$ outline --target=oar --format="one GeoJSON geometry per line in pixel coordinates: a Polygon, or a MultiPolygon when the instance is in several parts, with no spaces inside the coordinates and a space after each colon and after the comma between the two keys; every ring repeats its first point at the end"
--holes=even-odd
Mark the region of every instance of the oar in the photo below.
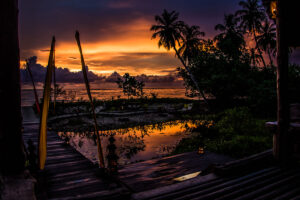
{"type": "Polygon", "coordinates": [[[99,165],[101,168],[105,168],[104,157],[103,159],[103,154],[100,137],[98,129],[97,120],[96,116],[95,111],[94,105],[90,90],[90,87],[87,75],[85,62],[84,59],[81,46],[79,33],[77,30],[75,36],[76,39],[80,54],[81,58],[82,70],[86,87],[88,95],[91,104],[93,119],[94,117],[94,123],[95,133],[97,137],[97,144],[99,161],[99,165]]]}

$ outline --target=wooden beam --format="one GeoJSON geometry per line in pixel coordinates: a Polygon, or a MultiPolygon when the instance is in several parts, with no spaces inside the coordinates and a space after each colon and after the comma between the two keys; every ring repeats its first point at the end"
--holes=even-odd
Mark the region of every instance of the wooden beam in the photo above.
{"type": "Polygon", "coordinates": [[[277,61],[278,65],[277,70],[277,117],[278,125],[277,132],[274,137],[274,145],[273,150],[275,158],[279,161],[286,164],[289,159],[290,155],[289,146],[288,136],[289,122],[289,113],[288,90],[288,65],[289,61],[288,56],[288,45],[287,38],[288,40],[287,25],[287,1],[281,0],[277,0],[277,17],[276,21],[277,29],[277,61]]]}

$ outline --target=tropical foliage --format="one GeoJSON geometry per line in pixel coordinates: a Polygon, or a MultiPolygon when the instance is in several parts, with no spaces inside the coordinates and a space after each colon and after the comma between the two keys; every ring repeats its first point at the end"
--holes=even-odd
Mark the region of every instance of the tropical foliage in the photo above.
{"type": "Polygon", "coordinates": [[[143,81],[138,81],[128,73],[125,73],[122,79],[120,78],[118,78],[118,80],[116,83],[118,84],[119,88],[123,89],[123,93],[128,96],[128,100],[131,96],[143,97],[144,96],[144,92],[143,89],[145,85],[143,81]]]}
{"type": "Polygon", "coordinates": [[[216,36],[215,37],[215,41],[217,41],[217,47],[226,55],[230,58],[234,59],[238,59],[245,47],[246,43],[243,35],[243,31],[237,26],[238,22],[238,18],[237,18],[232,14],[228,15],[225,15],[224,20],[224,24],[217,24],[214,29],[222,32],[216,36]]]}
{"type": "Polygon", "coordinates": [[[276,55],[276,31],[275,26],[272,21],[268,18],[260,0],[244,0],[239,2],[240,9],[233,14],[225,14],[223,23],[217,24],[214,29],[219,33],[212,39],[204,38],[205,34],[199,26],[189,25],[179,19],[179,14],[175,11],[170,12],[165,9],[161,15],[154,16],[156,24],[151,27],[153,33],[152,38],[158,38],[158,46],[166,48],[168,50],[174,50],[176,57],[182,62],[182,67],[178,67],[178,73],[183,79],[185,84],[187,96],[197,96],[200,94],[206,102],[208,97],[224,107],[230,107],[238,99],[245,101],[251,109],[260,109],[264,108],[266,115],[271,110],[276,106],[276,76],[274,68],[274,58],[276,55]]]}
{"type": "Polygon", "coordinates": [[[265,127],[265,120],[255,119],[251,114],[249,109],[245,107],[240,107],[238,108],[229,109],[212,117],[213,122],[211,126],[207,126],[206,124],[200,125],[194,129],[190,137],[181,140],[175,149],[173,153],[180,153],[188,151],[196,151],[200,148],[204,148],[205,151],[211,151],[232,156],[236,158],[240,158],[264,151],[272,147],[272,135],[265,127]]]}
{"type": "Polygon", "coordinates": [[[260,48],[265,52],[266,52],[269,58],[270,65],[273,65],[273,57],[275,56],[276,52],[276,31],[275,24],[272,23],[267,20],[265,20],[262,26],[262,33],[258,36],[257,37],[257,43],[260,48]]]}
{"type": "Polygon", "coordinates": [[[152,36],[152,39],[159,37],[158,46],[160,47],[162,46],[169,50],[172,48],[175,52],[176,56],[178,57],[188,74],[194,86],[201,95],[205,102],[207,102],[206,98],[199,84],[191,70],[186,61],[192,60],[192,57],[196,55],[197,50],[200,43],[200,36],[204,36],[204,32],[199,31],[199,26],[194,26],[190,27],[183,22],[178,20],[179,15],[180,14],[174,11],[170,12],[164,10],[161,16],[157,15],[155,17],[156,24],[149,29],[154,32],[152,36]],[[177,49],[179,45],[179,50],[177,49]]]}
{"type": "Polygon", "coordinates": [[[264,9],[259,0],[247,0],[245,1],[240,1],[239,4],[240,5],[242,9],[237,11],[235,15],[237,16],[240,22],[240,26],[244,32],[250,34],[248,35],[252,35],[254,39],[256,44],[256,48],[259,54],[259,55],[264,67],[266,67],[262,52],[258,44],[257,33],[261,33],[262,23],[262,21],[266,19],[266,14],[264,9]]]}

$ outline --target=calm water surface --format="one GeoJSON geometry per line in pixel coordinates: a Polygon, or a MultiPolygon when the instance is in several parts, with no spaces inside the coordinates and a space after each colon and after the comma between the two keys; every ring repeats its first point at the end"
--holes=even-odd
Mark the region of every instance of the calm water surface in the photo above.
{"type": "MultiPolygon", "coordinates": [[[[200,121],[170,121],[172,122],[167,122],[124,129],[111,130],[102,132],[102,145],[104,154],[107,155],[108,151],[107,148],[109,136],[113,135],[115,139],[115,143],[117,147],[117,153],[119,157],[118,163],[122,165],[164,156],[170,154],[180,140],[184,137],[189,136],[191,128],[195,127],[200,121]]],[[[87,132],[58,132],[58,135],[85,156],[93,162],[97,162],[97,146],[94,141],[93,137],[93,133],[87,132]]]]}
{"type": "MultiPolygon", "coordinates": [[[[119,89],[115,83],[108,83],[102,84],[91,83],[91,91],[93,98],[101,100],[108,100],[120,98],[128,98],[123,93],[121,89],[119,89]]],[[[80,83],[63,83],[59,84],[66,92],[66,94],[58,97],[58,100],[74,100],[81,99],[88,100],[86,89],[84,84],[80,83]]],[[[181,87],[165,87],[162,85],[154,88],[148,88],[150,87],[144,89],[145,94],[149,96],[151,92],[152,93],[156,93],[158,96],[158,98],[189,98],[185,96],[185,89],[181,87]]],[[[23,84],[21,92],[22,102],[22,106],[30,106],[34,104],[34,95],[33,90],[31,84],[23,84]]],[[[37,91],[39,98],[42,98],[43,90],[43,84],[37,82],[37,91]]]]}

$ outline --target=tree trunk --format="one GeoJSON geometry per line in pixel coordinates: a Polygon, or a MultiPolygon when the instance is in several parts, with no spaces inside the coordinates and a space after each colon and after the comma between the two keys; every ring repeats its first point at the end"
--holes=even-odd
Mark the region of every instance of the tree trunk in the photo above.
{"type": "Polygon", "coordinates": [[[277,115],[278,127],[277,132],[274,138],[274,145],[273,150],[275,158],[283,164],[287,164],[291,155],[291,151],[289,142],[288,138],[289,122],[290,124],[289,117],[288,87],[288,44],[287,39],[288,35],[286,27],[287,22],[286,19],[286,1],[282,0],[277,0],[277,35],[277,66],[278,64],[277,71],[277,115]]]}
{"type": "Polygon", "coordinates": [[[270,50],[268,50],[268,55],[271,67],[272,65],[273,67],[273,61],[270,50]]]}
{"type": "Polygon", "coordinates": [[[175,46],[173,46],[174,49],[177,56],[180,60],[182,64],[187,71],[192,80],[196,87],[203,99],[206,104],[209,105],[207,100],[203,92],[200,88],[194,76],[189,68],[190,67],[187,67],[185,63],[179,54],[175,46]]]}
{"type": "Polygon", "coordinates": [[[0,34],[0,58],[1,62],[0,67],[0,103],[1,109],[0,132],[0,169],[3,174],[13,174],[21,172],[24,168],[25,157],[24,154],[24,148],[21,129],[22,127],[21,102],[20,91],[20,75],[19,52],[18,29],[18,0],[1,0],[0,7],[0,25],[1,29],[0,34]]]}
{"type": "Polygon", "coordinates": [[[264,66],[265,68],[266,66],[266,64],[262,54],[262,52],[259,46],[258,45],[257,37],[255,31],[255,29],[252,30],[254,30],[253,33],[256,44],[256,48],[257,48],[262,62],[264,66]]]}

